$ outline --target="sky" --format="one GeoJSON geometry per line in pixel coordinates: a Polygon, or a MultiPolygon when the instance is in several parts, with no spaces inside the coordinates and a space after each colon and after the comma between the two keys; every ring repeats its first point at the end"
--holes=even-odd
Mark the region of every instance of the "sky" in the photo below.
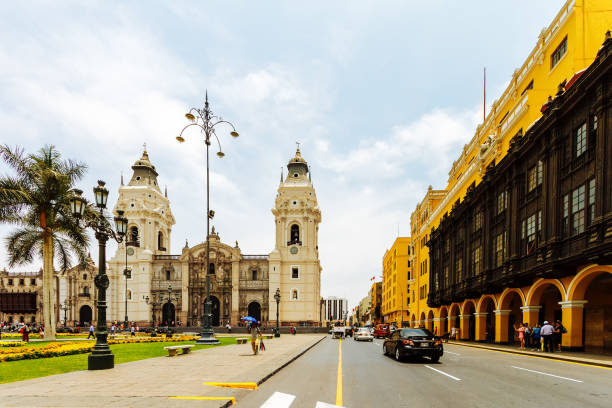
{"type": "MultiPolygon", "coordinates": [[[[410,235],[410,215],[429,187],[445,188],[451,165],[483,119],[483,66],[487,71],[487,107],[502,94],[516,68],[520,67],[537,41],[538,34],[553,19],[565,0],[469,1],[324,1],[297,2],[207,1],[67,1],[6,2],[0,10],[0,143],[22,147],[29,153],[52,143],[64,157],[86,162],[89,171],[78,185],[90,199],[97,179],[105,180],[111,193],[108,201],[114,206],[121,173],[129,180],[133,163],[141,156],[144,144],[159,173],[159,186],[166,186],[176,223],[172,231],[170,251],[178,254],[188,239],[190,247],[205,240],[205,165],[201,135],[196,132],[186,134],[186,143],[178,144],[174,138],[187,123],[184,114],[190,107],[202,107],[206,89],[214,113],[234,123],[241,136],[235,140],[220,128],[219,133],[225,158],[211,160],[211,207],[216,213],[213,224],[224,242],[233,244],[237,239],[244,254],[267,254],[274,248],[273,208],[281,170],[294,155],[299,140],[303,157],[309,162],[322,216],[318,239],[322,272],[321,295],[348,298],[350,308],[368,293],[372,276],[381,281],[382,257],[398,235],[410,235]]],[[[12,227],[0,225],[0,270],[37,270],[41,263],[8,268],[5,238],[12,227]]],[[[6,165],[0,162],[0,174],[11,174],[6,165]]],[[[96,242],[92,239],[92,256],[97,261],[96,242]]],[[[117,245],[109,244],[109,260],[117,245]]]]}

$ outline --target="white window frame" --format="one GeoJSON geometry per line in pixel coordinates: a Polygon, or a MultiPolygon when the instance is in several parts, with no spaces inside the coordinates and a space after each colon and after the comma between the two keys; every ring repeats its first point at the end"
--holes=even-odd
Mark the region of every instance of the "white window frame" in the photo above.
{"type": "Polygon", "coordinates": [[[299,280],[301,279],[301,275],[300,266],[298,265],[291,265],[290,268],[290,279],[293,280],[299,280]],[[298,272],[298,276],[297,278],[293,278],[293,269],[296,268],[297,268],[298,272]]]}
{"type": "Polygon", "coordinates": [[[300,300],[300,296],[299,289],[295,288],[291,288],[289,293],[289,297],[290,301],[298,301],[300,300]],[[293,292],[296,291],[297,293],[297,299],[293,299],[293,292]]]}

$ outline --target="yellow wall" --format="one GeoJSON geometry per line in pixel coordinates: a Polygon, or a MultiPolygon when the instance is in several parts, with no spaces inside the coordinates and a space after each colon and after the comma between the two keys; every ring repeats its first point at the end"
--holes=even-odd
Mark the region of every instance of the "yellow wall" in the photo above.
{"type": "MultiPolygon", "coordinates": [[[[479,125],[473,138],[464,148],[458,159],[452,164],[446,190],[430,190],[411,216],[411,224],[414,252],[413,260],[415,276],[411,282],[411,313],[419,322],[422,313],[429,314],[425,299],[419,299],[419,287],[429,284],[429,265],[428,248],[421,245],[421,239],[427,238],[432,228],[437,227],[442,216],[450,211],[454,203],[464,197],[467,189],[473,183],[479,184],[488,165],[493,162],[498,163],[507,153],[510,139],[520,131],[524,134],[541,115],[540,109],[550,96],[556,94],[559,84],[570,79],[592,63],[608,29],[612,28],[612,8],[609,0],[569,0],[546,29],[541,32],[534,48],[520,68],[514,71],[510,84],[498,100],[494,102],[484,124],[479,125]],[[566,37],[567,51],[556,64],[552,67],[552,55],[566,37]],[[423,264],[427,264],[427,273],[420,274],[423,264]],[[533,88],[527,89],[532,80],[533,88]]],[[[469,259],[463,259],[464,268],[468,267],[469,259]]]]}
{"type": "MultiPolygon", "coordinates": [[[[381,293],[382,287],[382,282],[374,282],[371,287],[370,291],[371,303],[371,316],[372,324],[380,323],[380,321],[376,321],[375,314],[376,307],[378,306],[378,298],[383,294],[381,293]]],[[[382,313],[382,306],[381,308],[381,315],[382,313]]],[[[378,320],[383,320],[379,318],[378,320]]],[[[381,301],[382,303],[382,296],[381,301]]]]}
{"type": "Polygon", "coordinates": [[[402,320],[402,313],[404,323],[408,322],[408,304],[407,300],[409,291],[408,286],[408,278],[411,268],[409,262],[409,254],[411,242],[411,237],[398,237],[390,249],[386,251],[383,260],[382,306],[381,311],[384,323],[392,323],[399,325],[402,320]]]}

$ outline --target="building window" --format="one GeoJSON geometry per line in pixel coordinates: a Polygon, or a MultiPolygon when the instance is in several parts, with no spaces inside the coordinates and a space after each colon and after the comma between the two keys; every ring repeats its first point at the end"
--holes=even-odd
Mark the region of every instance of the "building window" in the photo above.
{"type": "Polygon", "coordinates": [[[24,286],[25,284],[25,279],[21,278],[19,280],[19,284],[20,286],[24,286]]]}
{"type": "Polygon", "coordinates": [[[567,50],[567,37],[565,37],[560,44],[551,55],[551,69],[555,67],[564,55],[566,54],[567,50]]]}
{"type": "Polygon", "coordinates": [[[445,241],[445,254],[451,253],[450,252],[450,239],[447,238],[445,241]]]}
{"type": "Polygon", "coordinates": [[[592,224],[594,219],[595,219],[595,193],[596,195],[595,186],[595,179],[591,179],[588,183],[588,210],[587,208],[588,216],[588,224],[590,225],[592,224]]]}
{"type": "Polygon", "coordinates": [[[165,272],[166,276],[166,280],[171,280],[171,271],[167,270],[165,272]]]}
{"type": "Polygon", "coordinates": [[[591,131],[595,134],[598,128],[598,117],[597,115],[593,115],[592,117],[591,124],[591,131]]]}
{"type": "Polygon", "coordinates": [[[294,300],[298,300],[298,291],[295,289],[293,289],[292,292],[291,299],[294,300]]]}
{"type": "Polygon", "coordinates": [[[257,280],[257,270],[252,270],[252,280],[257,280]]]}
{"type": "Polygon", "coordinates": [[[83,289],[83,293],[85,294],[89,294],[89,288],[88,286],[84,286],[83,289]]]}
{"type": "Polygon", "coordinates": [[[13,286],[13,279],[8,278],[10,279],[8,279],[8,284],[9,286],[13,286]]]}
{"type": "Polygon", "coordinates": [[[214,263],[210,263],[209,266],[209,268],[208,273],[212,275],[213,274],[215,274],[215,267],[214,263]]]}
{"type": "Polygon", "coordinates": [[[473,222],[474,232],[479,231],[482,227],[482,213],[480,210],[475,213],[473,222]]]}
{"type": "Polygon", "coordinates": [[[562,219],[562,231],[563,235],[566,235],[569,229],[569,194],[565,194],[563,197],[562,219]]]}
{"type": "Polygon", "coordinates": [[[163,251],[165,251],[163,235],[163,233],[164,232],[160,231],[158,233],[158,250],[163,251]]]}
{"type": "Polygon", "coordinates": [[[500,214],[507,209],[507,193],[506,191],[502,191],[502,192],[498,194],[497,201],[497,214],[500,214]]]}
{"type": "Polygon", "coordinates": [[[480,275],[481,271],[481,250],[480,246],[478,246],[473,250],[472,255],[472,269],[474,276],[476,276],[480,275]]]}
{"type": "Polygon", "coordinates": [[[462,267],[462,258],[460,257],[458,258],[457,258],[455,263],[456,279],[457,282],[461,282],[463,279],[462,272],[463,274],[462,267]]]}
{"type": "Polygon", "coordinates": [[[585,186],[583,185],[572,191],[572,195],[571,199],[572,203],[572,209],[571,214],[572,218],[571,222],[572,228],[572,234],[579,234],[584,232],[585,220],[585,213],[584,209],[585,203],[585,186]]]}
{"type": "Polygon", "coordinates": [[[83,274],[82,278],[83,280],[87,280],[87,274],[83,274]]]}
{"type": "Polygon", "coordinates": [[[36,285],[36,279],[31,279],[31,285],[34,286],[36,285]]]}
{"type": "Polygon", "coordinates": [[[448,287],[450,286],[449,273],[449,268],[450,267],[446,266],[444,268],[444,287],[448,287]]]}
{"type": "Polygon", "coordinates": [[[290,240],[291,244],[293,244],[299,242],[299,227],[297,224],[293,224],[290,229],[290,240]]]}
{"type": "Polygon", "coordinates": [[[299,268],[297,267],[292,267],[292,279],[299,279],[299,268]]]}
{"type": "Polygon", "coordinates": [[[538,186],[542,184],[543,172],[543,162],[539,160],[537,164],[528,170],[527,179],[527,191],[530,192],[538,186]]]}
{"type": "Polygon", "coordinates": [[[506,231],[497,235],[495,239],[495,266],[498,267],[502,266],[505,256],[505,248],[506,244],[505,240],[506,236],[506,231]]]}
{"type": "Polygon", "coordinates": [[[579,157],[581,155],[586,151],[587,147],[586,121],[576,130],[575,137],[575,157],[579,157]]]}

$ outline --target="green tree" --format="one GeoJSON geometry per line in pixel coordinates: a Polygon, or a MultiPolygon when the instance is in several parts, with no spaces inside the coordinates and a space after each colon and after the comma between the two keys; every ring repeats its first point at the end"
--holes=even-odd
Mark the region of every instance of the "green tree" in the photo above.
{"type": "Polygon", "coordinates": [[[43,263],[43,320],[46,340],[55,339],[55,299],[54,276],[54,258],[58,259],[60,268],[63,272],[70,267],[73,254],[81,264],[85,263],[89,238],[85,231],[72,216],[69,202],[75,182],[81,179],[86,169],[85,164],[69,160],[62,160],[61,155],[54,146],[45,146],[35,154],[25,154],[23,149],[0,145],[0,156],[14,171],[14,175],[0,176],[0,222],[19,226],[6,239],[10,267],[31,263],[36,257],[41,256],[43,263]]]}

